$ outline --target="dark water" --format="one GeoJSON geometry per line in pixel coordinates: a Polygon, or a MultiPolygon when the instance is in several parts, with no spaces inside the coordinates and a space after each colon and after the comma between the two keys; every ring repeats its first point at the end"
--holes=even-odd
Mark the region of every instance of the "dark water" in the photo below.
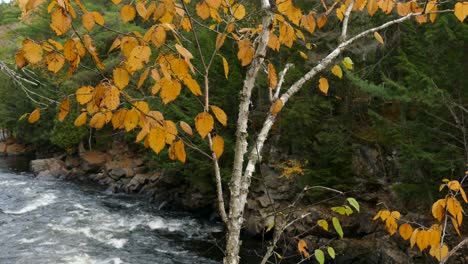
{"type": "Polygon", "coordinates": [[[26,161],[11,159],[0,159],[0,264],[16,263],[21,264],[64,263],[77,264],[112,264],[135,263],[139,264],[154,263],[220,263],[222,254],[216,246],[217,242],[213,237],[218,236],[223,229],[220,225],[195,219],[188,214],[159,211],[155,205],[144,201],[141,196],[113,194],[99,187],[69,182],[50,177],[35,178],[22,172],[27,169],[26,161]]]}

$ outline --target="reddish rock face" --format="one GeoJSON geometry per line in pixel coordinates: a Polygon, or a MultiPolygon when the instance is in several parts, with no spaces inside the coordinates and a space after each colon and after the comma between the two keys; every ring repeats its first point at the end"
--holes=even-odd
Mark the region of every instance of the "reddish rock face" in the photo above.
{"type": "Polygon", "coordinates": [[[100,170],[101,166],[102,166],[110,159],[109,155],[103,152],[97,151],[87,151],[89,152],[85,152],[80,155],[82,169],[87,172],[92,172],[100,170]]]}

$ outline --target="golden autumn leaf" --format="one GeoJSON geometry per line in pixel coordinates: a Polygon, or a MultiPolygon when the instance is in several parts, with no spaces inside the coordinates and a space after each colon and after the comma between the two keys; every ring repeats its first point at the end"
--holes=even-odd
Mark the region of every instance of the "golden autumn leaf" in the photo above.
{"type": "Polygon", "coordinates": [[[147,68],[140,76],[137,86],[137,88],[141,88],[143,84],[147,78],[149,74],[149,68],[147,68]]]}
{"type": "Polygon", "coordinates": [[[119,67],[113,70],[113,79],[114,83],[118,88],[122,89],[126,87],[129,83],[130,79],[130,76],[127,70],[123,68],[119,67]]]}
{"type": "Polygon", "coordinates": [[[461,21],[459,22],[463,22],[468,15],[468,2],[457,2],[454,7],[454,15],[461,21]]]}
{"type": "Polygon", "coordinates": [[[179,95],[181,90],[181,84],[177,80],[164,78],[161,81],[160,97],[164,105],[170,102],[175,100],[179,95]]]}
{"type": "Polygon", "coordinates": [[[396,231],[398,227],[397,223],[395,218],[390,216],[385,221],[385,225],[387,232],[391,235],[395,234],[396,231]]]}
{"type": "Polygon", "coordinates": [[[125,118],[128,111],[127,109],[123,108],[114,113],[111,122],[112,120],[112,125],[114,129],[120,129],[124,127],[125,118]]]}
{"type": "Polygon", "coordinates": [[[367,9],[368,14],[371,16],[373,16],[377,11],[379,7],[378,8],[378,4],[377,0],[368,0],[367,9]]]}
{"type": "Polygon", "coordinates": [[[240,4],[235,4],[231,9],[233,12],[232,16],[238,20],[239,20],[245,17],[246,13],[246,9],[245,9],[244,5],[240,4]]]}
{"type": "Polygon", "coordinates": [[[173,143],[175,156],[177,159],[183,163],[187,162],[186,161],[186,155],[185,148],[184,144],[182,140],[177,140],[177,141],[173,143]]]}
{"type": "Polygon", "coordinates": [[[79,127],[84,125],[85,123],[86,125],[87,118],[87,114],[88,113],[84,112],[82,113],[75,119],[74,124],[75,126],[79,127]]]}
{"type": "Polygon", "coordinates": [[[467,203],[468,205],[468,201],[467,196],[463,188],[462,189],[461,186],[459,191],[462,197],[466,204],[467,203]]]}
{"type": "Polygon", "coordinates": [[[410,8],[411,3],[409,2],[404,3],[400,2],[398,3],[397,4],[397,13],[401,16],[405,16],[411,13],[411,6],[410,8]]]}
{"type": "Polygon", "coordinates": [[[96,22],[95,23],[95,18],[93,14],[91,12],[87,12],[82,15],[82,23],[83,25],[89,33],[92,30],[96,22]]]}
{"type": "Polygon", "coordinates": [[[217,159],[219,159],[223,153],[224,151],[224,141],[222,137],[218,135],[217,135],[212,138],[212,150],[215,154],[217,159]]]}
{"type": "Polygon", "coordinates": [[[328,231],[328,228],[329,226],[327,221],[323,219],[321,219],[317,221],[317,225],[319,226],[326,231],[328,231]]]}
{"type": "Polygon", "coordinates": [[[70,109],[70,102],[68,96],[64,101],[63,100],[59,106],[58,119],[61,123],[63,121],[68,114],[70,109]]]}
{"type": "Polygon", "coordinates": [[[137,109],[133,108],[127,112],[125,116],[124,125],[125,128],[127,132],[132,130],[138,125],[139,121],[140,112],[137,109]]]}
{"type": "Polygon", "coordinates": [[[332,74],[333,74],[341,79],[343,75],[341,67],[339,65],[335,65],[331,70],[332,74]]]}
{"type": "Polygon", "coordinates": [[[430,236],[430,245],[440,245],[441,237],[442,233],[442,229],[440,225],[436,224],[433,224],[429,230],[430,236]]]}
{"type": "Polygon", "coordinates": [[[141,141],[146,138],[145,137],[149,134],[150,130],[148,126],[144,126],[140,131],[137,136],[135,140],[135,143],[141,142],[141,141]]]}
{"type": "Polygon", "coordinates": [[[205,20],[210,17],[210,8],[206,2],[205,1],[201,1],[196,4],[196,12],[199,17],[203,20],[205,20]]]}
{"type": "Polygon", "coordinates": [[[280,32],[279,41],[282,45],[283,44],[288,47],[291,48],[295,40],[297,39],[296,34],[293,27],[288,23],[286,22],[281,22],[279,26],[279,34],[280,32]]]}
{"type": "Polygon", "coordinates": [[[103,128],[106,123],[106,115],[102,112],[97,112],[91,119],[89,123],[89,127],[94,128],[99,130],[99,129],[103,128]]]}
{"type": "Polygon", "coordinates": [[[110,86],[105,92],[104,97],[102,101],[102,106],[104,106],[108,109],[112,111],[117,109],[119,107],[120,103],[120,91],[117,87],[113,86],[110,86]]]}
{"type": "Polygon", "coordinates": [[[461,186],[459,182],[456,180],[452,180],[454,181],[449,181],[447,184],[448,188],[451,190],[456,192],[460,190],[461,186]]]}
{"type": "Polygon", "coordinates": [[[52,52],[54,53],[50,53],[45,56],[45,61],[48,70],[54,73],[56,73],[61,70],[64,65],[65,61],[65,58],[60,54],[56,52],[52,52]]]}
{"type": "Polygon", "coordinates": [[[124,23],[130,22],[130,21],[134,20],[136,16],[136,12],[135,8],[131,5],[125,5],[121,7],[120,15],[124,23]]]}
{"type": "Polygon", "coordinates": [[[120,4],[122,1],[123,0],[112,0],[112,2],[116,5],[120,4]]]}
{"type": "Polygon", "coordinates": [[[83,86],[76,90],[76,99],[78,102],[78,103],[82,105],[87,103],[92,100],[94,88],[90,86],[83,86]]]}
{"type": "Polygon", "coordinates": [[[138,2],[136,5],[136,11],[140,17],[145,18],[147,14],[147,10],[144,2],[138,2]]]}
{"type": "Polygon", "coordinates": [[[165,146],[165,134],[164,130],[160,127],[156,127],[151,129],[149,134],[147,138],[150,147],[155,153],[159,154],[159,153],[165,146]]]}
{"type": "Polygon", "coordinates": [[[329,88],[328,80],[325,78],[324,77],[320,77],[319,82],[319,87],[320,91],[326,95],[328,94],[328,90],[329,88]]]}
{"type": "Polygon", "coordinates": [[[64,9],[60,8],[57,8],[52,12],[51,17],[51,22],[50,26],[53,30],[58,36],[66,34],[71,28],[72,19],[70,16],[64,9]]]}
{"type": "Polygon", "coordinates": [[[239,50],[237,54],[238,59],[241,61],[242,66],[245,66],[250,64],[253,59],[253,56],[255,51],[249,39],[242,39],[237,42],[239,50]]]}
{"type": "Polygon", "coordinates": [[[374,32],[374,37],[377,41],[383,45],[384,45],[384,41],[382,37],[378,32],[374,32]]]}
{"type": "Polygon", "coordinates": [[[186,75],[182,80],[185,85],[190,91],[190,92],[196,96],[202,95],[202,92],[200,87],[196,80],[191,77],[190,75],[186,75]]]}
{"type": "Polygon", "coordinates": [[[310,257],[310,255],[307,250],[308,249],[307,244],[302,238],[301,241],[300,239],[297,245],[298,251],[306,258],[310,257]]]}
{"type": "Polygon", "coordinates": [[[392,0],[382,0],[377,2],[378,3],[378,7],[386,14],[390,14],[393,9],[395,5],[395,2],[392,0]]]}
{"type": "Polygon", "coordinates": [[[351,70],[353,69],[353,61],[350,59],[352,58],[346,57],[342,60],[342,63],[345,67],[346,69],[351,70]]]}
{"type": "MultiPolygon", "coordinates": [[[[105,68],[105,66],[99,58],[98,55],[96,47],[95,47],[93,39],[88,35],[84,33],[83,38],[86,49],[92,57],[99,69],[104,70],[105,68]]],[[[82,44],[80,43],[82,42],[77,42],[74,44],[78,45],[78,43],[82,44]]]]}
{"type": "Polygon", "coordinates": [[[317,25],[319,29],[323,28],[326,24],[327,22],[327,18],[326,14],[322,14],[317,20],[316,23],[317,21],[317,25]]]}
{"type": "Polygon", "coordinates": [[[280,44],[279,39],[276,35],[271,32],[270,31],[269,37],[268,44],[267,44],[269,48],[275,51],[279,51],[280,47],[280,44]]]}
{"type": "Polygon", "coordinates": [[[434,257],[439,261],[440,261],[446,257],[448,255],[449,251],[449,250],[446,244],[443,244],[441,247],[439,243],[439,245],[433,245],[430,250],[429,253],[430,255],[434,257]]]}
{"type": "Polygon", "coordinates": [[[40,110],[41,109],[37,108],[29,115],[28,120],[28,122],[32,124],[38,121],[39,120],[41,115],[40,110]]]}
{"type": "Polygon", "coordinates": [[[165,142],[168,144],[173,144],[171,143],[175,140],[178,133],[177,127],[176,126],[174,122],[170,120],[164,120],[163,123],[163,128],[165,132],[165,142]]]}
{"type": "Polygon", "coordinates": [[[305,28],[309,33],[313,33],[315,31],[316,23],[315,19],[313,15],[313,14],[312,10],[308,15],[304,15],[301,19],[301,26],[305,28]]]}
{"type": "Polygon", "coordinates": [[[404,224],[402,224],[399,228],[399,233],[402,238],[402,239],[406,240],[410,239],[411,236],[413,232],[413,229],[411,225],[406,223],[404,224]]]}
{"type": "Polygon", "coordinates": [[[189,135],[192,136],[193,134],[192,127],[191,129],[190,125],[183,121],[179,121],[179,125],[184,132],[189,135]]]}
{"type": "Polygon", "coordinates": [[[222,58],[223,67],[226,80],[227,78],[228,80],[229,70],[229,66],[228,62],[225,57],[221,56],[222,58]]]}
{"type": "Polygon", "coordinates": [[[22,46],[22,50],[24,54],[24,58],[30,63],[32,64],[36,64],[42,61],[43,57],[43,53],[41,45],[40,45],[29,39],[25,39],[27,40],[24,40],[22,46]]]}
{"type": "Polygon", "coordinates": [[[278,83],[278,79],[276,71],[273,64],[269,63],[268,66],[268,72],[269,88],[271,89],[275,89],[277,87],[278,83]]]}
{"type": "Polygon", "coordinates": [[[28,64],[28,62],[25,57],[24,55],[24,51],[20,49],[15,54],[15,63],[18,69],[22,69],[24,67],[28,64]]]}
{"type": "Polygon", "coordinates": [[[93,15],[95,23],[102,26],[104,25],[105,21],[104,17],[98,12],[94,11],[90,13],[93,15]]]}
{"type": "Polygon", "coordinates": [[[216,118],[223,126],[227,126],[227,116],[225,112],[220,108],[216,106],[212,105],[210,107],[216,118]]]}
{"type": "Polygon", "coordinates": [[[281,99],[279,99],[275,101],[272,105],[270,109],[270,112],[274,115],[278,114],[282,109],[283,107],[283,103],[281,99]]]}
{"type": "Polygon", "coordinates": [[[308,58],[308,57],[304,52],[300,51],[299,50],[299,54],[303,59],[307,60],[308,58]]]}
{"type": "Polygon", "coordinates": [[[442,221],[443,217],[445,213],[446,202],[445,199],[438,199],[432,206],[432,213],[433,217],[439,221],[439,222],[442,221]]]}
{"type": "Polygon", "coordinates": [[[412,234],[410,238],[410,245],[412,249],[416,243],[417,237],[418,232],[419,234],[419,229],[415,229],[412,234]]]}
{"type": "Polygon", "coordinates": [[[207,134],[211,132],[213,130],[214,126],[214,122],[213,118],[210,113],[205,112],[203,112],[198,114],[195,118],[195,127],[198,132],[202,138],[205,138],[207,134]]]}
{"type": "Polygon", "coordinates": [[[147,46],[135,46],[130,53],[130,54],[126,63],[126,68],[130,73],[134,73],[136,71],[141,70],[144,66],[144,65],[148,63],[151,55],[151,49],[147,46]]]}
{"type": "Polygon", "coordinates": [[[430,235],[429,231],[425,230],[422,230],[418,232],[416,236],[416,244],[418,247],[420,251],[422,251],[428,247],[429,247],[430,241],[430,235]]]}

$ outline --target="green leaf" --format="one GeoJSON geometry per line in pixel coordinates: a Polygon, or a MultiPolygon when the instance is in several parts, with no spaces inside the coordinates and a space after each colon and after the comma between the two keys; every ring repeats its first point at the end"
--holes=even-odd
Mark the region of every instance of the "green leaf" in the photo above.
{"type": "Polygon", "coordinates": [[[323,251],[319,249],[316,249],[314,252],[314,254],[316,259],[320,264],[324,264],[325,260],[325,256],[323,251]]]}
{"type": "Polygon", "coordinates": [[[346,69],[351,70],[353,69],[353,60],[352,62],[351,58],[347,57],[345,57],[342,62],[342,63],[345,67],[346,69]]]}
{"type": "Polygon", "coordinates": [[[335,250],[331,247],[327,247],[327,251],[331,258],[334,259],[335,259],[335,250]]]}
{"type": "Polygon", "coordinates": [[[274,253],[278,259],[282,259],[282,257],[279,253],[278,254],[275,250],[274,253]]]}
{"type": "Polygon", "coordinates": [[[328,222],[326,220],[322,219],[321,219],[317,221],[317,225],[321,227],[326,231],[328,231],[328,222]]]}
{"type": "Polygon", "coordinates": [[[360,210],[360,208],[359,204],[355,198],[350,197],[348,198],[347,199],[348,203],[352,206],[359,212],[360,210]]]}
{"type": "Polygon", "coordinates": [[[348,206],[346,205],[344,206],[345,210],[345,214],[348,216],[352,214],[353,212],[353,210],[348,206]]]}
{"type": "Polygon", "coordinates": [[[333,216],[332,221],[334,228],[340,237],[341,238],[343,238],[343,231],[340,223],[338,219],[339,218],[334,217],[333,216]]]}

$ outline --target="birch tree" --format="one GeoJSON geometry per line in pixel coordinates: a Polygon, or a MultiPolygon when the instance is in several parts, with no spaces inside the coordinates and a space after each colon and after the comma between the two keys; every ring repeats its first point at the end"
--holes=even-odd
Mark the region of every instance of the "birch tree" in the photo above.
{"type": "MultiPolygon", "coordinates": [[[[41,40],[25,39],[15,56],[17,67],[43,67],[54,74],[72,75],[83,68],[94,71],[103,78],[98,83],[76,87],[75,93],[67,95],[58,104],[58,118],[61,122],[67,117],[72,105],[80,105],[81,113],[74,122],[76,126],[88,126],[95,129],[111,126],[117,130],[134,131],[138,133],[136,141],[158,154],[167,147],[170,159],[185,163],[187,158],[186,149],[201,153],[212,163],[216,185],[218,210],[227,230],[224,264],[239,264],[240,235],[245,205],[256,166],[262,159],[262,152],[275,121],[290,99],[310,81],[316,83],[320,92],[327,94],[331,81],[322,76],[327,70],[340,79],[343,74],[343,67],[351,71],[353,67],[352,58],[343,56],[343,52],[359,41],[385,41],[379,32],[410,19],[418,23],[430,23],[443,13],[453,13],[462,23],[468,14],[468,2],[442,1],[347,0],[327,1],[303,1],[304,9],[299,8],[298,1],[286,0],[267,1],[205,0],[201,1],[179,0],[112,0],[120,13],[121,23],[136,23],[145,28],[145,32],[121,32],[106,23],[110,10],[88,10],[86,1],[74,0],[17,0],[26,18],[34,11],[45,5],[50,16],[50,27],[56,35],[55,39],[41,40]],[[293,62],[277,65],[270,59],[287,49],[294,47],[305,60],[314,51],[310,39],[318,31],[339,31],[336,47],[331,49],[302,76],[286,86],[285,81],[293,62]],[[211,78],[214,64],[222,64],[228,83],[230,65],[240,63],[245,70],[243,86],[239,88],[239,108],[236,120],[229,120],[222,106],[212,105],[210,94],[216,93],[211,78]],[[265,71],[268,78],[268,99],[271,108],[264,113],[263,124],[254,138],[249,138],[252,129],[249,122],[251,112],[252,92],[260,87],[258,79],[265,71]],[[175,103],[183,88],[201,102],[200,110],[191,123],[164,118],[165,105],[175,103]],[[215,132],[215,128],[226,126],[228,122],[235,123],[235,153],[228,187],[223,185],[219,162],[224,150],[224,139],[215,132]],[[118,64],[108,65],[101,60],[105,55],[96,48],[93,37],[96,26],[115,33],[115,40],[108,49],[108,56],[119,59],[118,64]],[[354,16],[373,16],[378,12],[388,15],[386,21],[375,27],[370,27],[359,32],[350,29],[354,16]],[[235,43],[239,62],[228,61],[221,52],[224,43],[235,43]],[[200,40],[200,31],[210,31],[214,45],[212,50],[203,49],[200,40]],[[198,136],[207,142],[207,148],[195,145],[191,139],[198,136]],[[159,104],[148,104],[149,98],[159,98],[159,104]],[[335,21],[339,26],[328,25],[328,21],[335,21]],[[134,90],[142,91],[135,95],[134,90]],[[193,127],[198,134],[194,136],[193,127]]],[[[30,123],[37,122],[45,106],[38,104],[38,108],[31,112],[28,118],[30,123]]],[[[32,98],[41,101],[37,95],[29,93],[32,98]]]]}

